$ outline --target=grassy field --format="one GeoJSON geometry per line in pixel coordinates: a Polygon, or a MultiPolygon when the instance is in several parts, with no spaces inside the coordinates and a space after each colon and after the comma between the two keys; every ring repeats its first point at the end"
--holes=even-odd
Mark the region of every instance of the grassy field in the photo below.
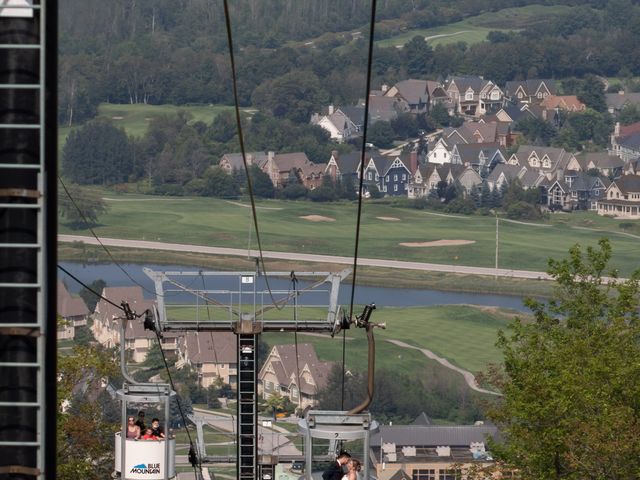
{"type": "MultiPolygon", "coordinates": [[[[400,347],[389,343],[388,339],[400,340],[410,345],[431,350],[439,356],[446,358],[454,364],[472,372],[479,372],[485,370],[488,364],[501,362],[501,355],[495,346],[498,330],[506,328],[507,323],[515,314],[511,311],[487,309],[470,306],[444,306],[399,308],[395,307],[381,307],[373,313],[372,321],[386,323],[387,329],[375,329],[376,347],[376,369],[381,370],[391,370],[407,374],[414,372],[416,368],[424,369],[432,362],[419,351],[400,347]]],[[[347,368],[364,371],[367,363],[367,343],[365,330],[353,329],[347,331],[346,352],[346,360],[347,368]]],[[[342,361],[342,333],[337,337],[298,334],[298,343],[312,343],[322,361],[342,361]]],[[[294,335],[289,333],[269,333],[264,335],[264,340],[271,345],[275,344],[294,343],[294,335]]]]}
{"type": "MultiPolygon", "coordinates": [[[[180,111],[186,111],[192,118],[192,122],[201,121],[209,125],[217,115],[223,111],[227,110],[231,111],[234,107],[221,105],[202,105],[180,106],[173,105],[117,104],[110,104],[104,103],[99,105],[97,118],[104,118],[110,120],[117,126],[122,126],[129,135],[137,137],[144,135],[151,120],[160,116],[174,114],[180,111]]],[[[72,129],[77,127],[60,126],[58,130],[58,143],[61,149],[68,135],[72,129]]]]}
{"type": "MultiPolygon", "coordinates": [[[[365,257],[471,266],[493,267],[495,262],[495,221],[493,217],[473,216],[446,216],[426,211],[398,208],[386,203],[367,202],[363,207],[359,252],[360,257],[365,257]],[[467,240],[474,243],[465,245],[433,247],[411,247],[399,245],[406,242],[424,242],[442,240],[467,240]]],[[[246,248],[249,242],[250,210],[247,203],[207,198],[186,198],[158,197],[103,192],[110,211],[101,217],[95,231],[99,236],[239,248],[246,248]]],[[[610,237],[614,253],[613,266],[626,276],[639,266],[640,237],[632,233],[637,231],[637,225],[627,232],[620,229],[621,221],[597,216],[591,212],[556,214],[544,223],[531,224],[501,220],[499,231],[499,266],[503,268],[545,271],[549,258],[564,258],[570,246],[578,242],[585,246],[594,246],[601,237],[610,237]]],[[[353,203],[336,203],[326,204],[305,202],[264,201],[258,203],[258,215],[263,249],[268,250],[353,256],[357,205],[353,203]],[[309,215],[317,215],[333,220],[315,222],[302,218],[309,215]]],[[[59,232],[89,235],[88,230],[72,230],[61,224],[59,232]]],[[[256,248],[255,236],[251,235],[251,247],[256,248]]]]}
{"type": "Polygon", "coordinates": [[[427,29],[417,29],[408,31],[397,36],[376,42],[379,46],[386,47],[403,45],[417,35],[427,37],[444,36],[431,39],[429,43],[433,46],[458,42],[465,42],[469,44],[477,43],[486,40],[487,34],[491,31],[505,31],[522,29],[535,24],[544,22],[556,15],[570,12],[572,7],[561,5],[552,6],[534,5],[530,5],[522,7],[505,9],[495,12],[489,12],[448,25],[427,29]]]}

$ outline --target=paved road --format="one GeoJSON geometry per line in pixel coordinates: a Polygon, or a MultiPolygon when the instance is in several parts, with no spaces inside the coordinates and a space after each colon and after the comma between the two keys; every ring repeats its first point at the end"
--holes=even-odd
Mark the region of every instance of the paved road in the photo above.
{"type": "Polygon", "coordinates": [[[410,345],[404,342],[396,340],[387,339],[386,341],[403,348],[407,348],[419,350],[421,352],[427,357],[436,361],[442,365],[463,375],[464,379],[470,388],[481,393],[500,396],[502,395],[496,392],[484,389],[479,386],[475,377],[472,373],[456,366],[452,364],[446,359],[438,356],[428,349],[424,349],[410,345]]]}
{"type": "MultiPolygon", "coordinates": [[[[516,270],[441,264],[366,258],[361,257],[358,261],[358,266],[366,266],[425,271],[517,278],[551,280],[550,276],[544,272],[540,272],[524,270],[516,270]]],[[[254,257],[258,256],[258,251],[252,250],[217,247],[135,240],[106,238],[104,237],[100,239],[105,246],[183,252],[190,252],[207,254],[245,257],[249,256],[254,257]]],[[[262,255],[266,258],[296,261],[352,265],[354,261],[352,257],[283,252],[264,251],[262,255]]],[[[99,245],[95,238],[75,235],[58,235],[58,242],[81,242],[92,245],[99,245]]]]}

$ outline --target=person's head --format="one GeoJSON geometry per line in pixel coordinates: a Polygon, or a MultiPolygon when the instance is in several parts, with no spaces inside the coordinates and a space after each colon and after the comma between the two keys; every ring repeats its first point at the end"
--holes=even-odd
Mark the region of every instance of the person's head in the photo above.
{"type": "Polygon", "coordinates": [[[361,462],[354,458],[352,458],[348,461],[347,466],[350,470],[354,470],[358,473],[361,469],[361,462]]]}
{"type": "Polygon", "coordinates": [[[160,423],[158,418],[153,418],[152,421],[152,426],[156,428],[159,426],[159,422],[160,423]]]}
{"type": "Polygon", "coordinates": [[[128,417],[128,423],[130,424],[134,423],[135,420],[134,417],[128,417]]]}
{"type": "Polygon", "coordinates": [[[351,457],[349,453],[345,451],[341,451],[338,455],[337,460],[341,465],[345,465],[349,460],[351,457]]]}
{"type": "Polygon", "coordinates": [[[145,412],[143,411],[139,411],[138,414],[138,418],[144,420],[145,416],[145,412]]]}

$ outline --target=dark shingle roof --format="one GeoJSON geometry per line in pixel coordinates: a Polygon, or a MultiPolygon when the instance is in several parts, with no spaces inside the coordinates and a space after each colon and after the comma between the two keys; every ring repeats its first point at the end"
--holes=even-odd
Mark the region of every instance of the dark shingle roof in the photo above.
{"type": "Polygon", "coordinates": [[[57,281],[57,312],[61,317],[66,318],[81,316],[85,316],[89,314],[89,311],[83,299],[79,297],[74,297],[70,294],[62,281],[57,281]]]}
{"type": "Polygon", "coordinates": [[[382,425],[377,433],[373,434],[371,438],[371,447],[381,447],[381,440],[385,443],[395,443],[396,447],[401,446],[432,447],[442,446],[461,447],[468,446],[473,442],[485,442],[488,437],[496,437],[498,433],[497,427],[492,425],[452,426],[429,425],[427,426],[405,425],[396,426],[382,425]]]}

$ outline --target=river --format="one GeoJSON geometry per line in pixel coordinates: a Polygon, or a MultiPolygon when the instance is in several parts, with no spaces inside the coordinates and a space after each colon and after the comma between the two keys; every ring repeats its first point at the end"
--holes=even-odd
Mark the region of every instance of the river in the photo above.
{"type": "MultiPolygon", "coordinates": [[[[434,290],[362,286],[357,285],[354,297],[354,304],[363,304],[374,303],[379,306],[417,306],[466,304],[509,308],[520,311],[528,312],[520,296],[475,293],[453,292],[434,290]]],[[[135,284],[117,265],[100,263],[60,262],[63,267],[83,282],[87,284],[99,279],[104,280],[108,286],[129,286],[135,284]]],[[[147,264],[145,265],[129,263],[121,265],[129,276],[144,287],[146,297],[153,298],[154,284],[141,269],[145,266],[155,271],[197,271],[196,267],[191,266],[147,264]]],[[[206,289],[237,289],[238,279],[234,277],[205,277],[206,289]]],[[[339,304],[346,305],[350,303],[351,293],[351,284],[348,280],[340,287],[339,304]]],[[[288,279],[271,279],[270,283],[271,289],[286,293],[292,284],[288,279]]],[[[59,270],[59,278],[64,280],[70,291],[76,293],[82,288],[78,283],[59,270]]],[[[203,288],[202,277],[185,277],[184,284],[191,285],[195,288],[203,288]]],[[[308,283],[300,282],[298,289],[303,289],[308,283]]],[[[264,288],[263,284],[257,284],[258,289],[264,288]]],[[[299,303],[304,304],[304,295],[299,303]]]]}

